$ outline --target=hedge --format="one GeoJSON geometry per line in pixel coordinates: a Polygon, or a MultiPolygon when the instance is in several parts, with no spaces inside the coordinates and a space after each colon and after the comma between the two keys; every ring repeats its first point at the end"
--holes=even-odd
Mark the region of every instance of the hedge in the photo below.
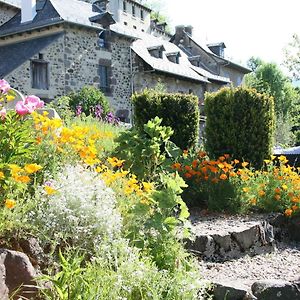
{"type": "Polygon", "coordinates": [[[170,140],[183,150],[192,148],[197,145],[199,136],[199,116],[198,99],[195,95],[178,93],[174,94],[164,92],[160,92],[155,90],[145,89],[143,92],[134,94],[132,98],[134,109],[134,119],[135,125],[142,130],[145,123],[157,116],[163,119],[162,126],[170,126],[174,131],[174,133],[170,140]]]}
{"type": "Polygon", "coordinates": [[[230,87],[226,87],[215,93],[207,93],[205,99],[205,113],[207,118],[205,131],[206,137],[205,147],[211,157],[215,158],[225,153],[230,154],[233,158],[250,162],[255,167],[261,167],[264,159],[269,158],[272,152],[274,128],[274,103],[273,98],[265,94],[259,94],[256,90],[242,87],[236,88],[230,87]]]}

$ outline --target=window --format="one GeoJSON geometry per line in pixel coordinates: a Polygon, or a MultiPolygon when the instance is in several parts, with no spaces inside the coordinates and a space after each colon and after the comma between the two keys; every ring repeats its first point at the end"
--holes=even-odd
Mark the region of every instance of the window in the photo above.
{"type": "Polygon", "coordinates": [[[135,6],[133,4],[132,9],[132,16],[136,17],[135,16],[135,6]]]}
{"type": "Polygon", "coordinates": [[[123,1],[123,12],[127,12],[127,5],[126,1],[123,1]]]}
{"type": "Polygon", "coordinates": [[[100,48],[106,48],[107,46],[107,44],[105,38],[105,33],[103,30],[99,35],[99,37],[98,44],[100,48]]]}
{"type": "Polygon", "coordinates": [[[109,88],[108,71],[108,66],[106,66],[100,65],[99,68],[100,84],[100,89],[105,93],[109,92],[109,88]]]}
{"type": "Polygon", "coordinates": [[[144,12],[141,8],[140,14],[141,20],[144,20],[144,12]]]}
{"type": "Polygon", "coordinates": [[[32,88],[46,90],[50,89],[49,88],[48,67],[48,62],[44,61],[43,56],[42,54],[39,54],[39,59],[37,60],[33,60],[31,63],[32,86],[32,88]]]}

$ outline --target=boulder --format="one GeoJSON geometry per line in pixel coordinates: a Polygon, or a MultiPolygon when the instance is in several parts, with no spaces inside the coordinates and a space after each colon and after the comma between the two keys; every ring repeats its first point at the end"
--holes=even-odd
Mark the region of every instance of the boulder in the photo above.
{"type": "Polygon", "coordinates": [[[259,300],[277,300],[275,299],[282,300],[299,300],[300,298],[300,284],[282,280],[262,280],[256,282],[252,285],[251,289],[253,293],[257,298],[259,300]]]}
{"type": "Polygon", "coordinates": [[[250,293],[248,289],[249,289],[244,283],[237,280],[235,281],[219,281],[214,283],[213,293],[214,297],[215,300],[225,300],[223,299],[230,300],[253,300],[257,299],[250,293]]]}
{"type": "MultiPolygon", "coordinates": [[[[5,249],[0,249],[0,272],[2,276],[0,278],[0,289],[4,296],[8,289],[10,295],[17,290],[18,297],[21,296],[29,298],[33,296],[37,290],[32,286],[35,285],[34,278],[36,276],[36,272],[29,259],[28,256],[21,252],[14,251],[5,249]]],[[[3,300],[7,298],[2,297],[3,300]]]]}

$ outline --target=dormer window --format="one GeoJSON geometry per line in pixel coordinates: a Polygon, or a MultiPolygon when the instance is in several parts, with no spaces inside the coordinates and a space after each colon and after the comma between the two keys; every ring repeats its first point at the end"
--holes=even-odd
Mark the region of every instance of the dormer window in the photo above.
{"type": "Polygon", "coordinates": [[[179,52],[166,53],[166,55],[169,61],[170,61],[174,63],[179,64],[179,59],[181,56],[180,52],[178,51],[179,52]]]}
{"type": "Polygon", "coordinates": [[[92,11],[95,12],[99,12],[101,13],[106,11],[107,10],[107,6],[108,0],[98,0],[94,2],[92,6],[92,11]]]}
{"type": "Polygon", "coordinates": [[[100,48],[106,48],[107,46],[106,40],[105,37],[105,31],[101,31],[99,35],[99,37],[98,44],[100,48]]]}
{"type": "Polygon", "coordinates": [[[162,59],[163,57],[163,51],[165,51],[165,49],[163,45],[158,45],[160,46],[155,46],[147,48],[148,51],[150,55],[156,58],[158,58],[162,59]]]}
{"type": "Polygon", "coordinates": [[[127,12],[127,4],[125,0],[123,2],[123,12],[127,12]]]}
{"type": "Polygon", "coordinates": [[[215,54],[219,56],[224,58],[224,50],[226,47],[224,43],[222,41],[221,43],[209,44],[207,45],[210,50],[215,54]]]}
{"type": "Polygon", "coordinates": [[[132,7],[132,16],[135,17],[136,13],[134,4],[132,7]]]}
{"type": "Polygon", "coordinates": [[[141,8],[140,14],[141,20],[144,20],[144,12],[141,8]]]}

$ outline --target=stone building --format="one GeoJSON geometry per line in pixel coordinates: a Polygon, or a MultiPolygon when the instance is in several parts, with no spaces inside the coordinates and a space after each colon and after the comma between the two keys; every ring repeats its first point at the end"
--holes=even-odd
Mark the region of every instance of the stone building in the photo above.
{"type": "Polygon", "coordinates": [[[13,86],[25,94],[35,94],[47,101],[80,89],[85,85],[93,85],[102,90],[108,98],[116,111],[128,111],[129,120],[131,109],[130,98],[133,92],[140,91],[146,87],[155,87],[159,81],[170,92],[195,93],[201,101],[205,91],[215,90],[228,83],[240,84],[243,76],[249,70],[230,62],[224,58],[217,45],[211,45],[211,50],[201,48],[193,39],[188,27],[177,27],[174,37],[165,31],[166,24],[150,19],[150,9],[133,0],[0,0],[0,78],[5,78],[13,86]]]}

